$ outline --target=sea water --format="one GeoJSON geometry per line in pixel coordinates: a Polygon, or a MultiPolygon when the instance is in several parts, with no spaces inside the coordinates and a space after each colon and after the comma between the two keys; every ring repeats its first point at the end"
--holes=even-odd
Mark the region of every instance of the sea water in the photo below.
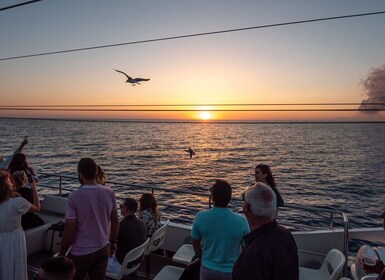
{"type": "MultiPolygon", "coordinates": [[[[207,207],[209,188],[216,179],[225,179],[233,186],[233,197],[238,197],[254,180],[254,167],[261,162],[271,166],[279,190],[286,203],[323,207],[343,211],[349,215],[350,227],[381,226],[383,222],[379,216],[384,209],[385,195],[385,123],[211,123],[95,121],[20,119],[2,118],[0,122],[0,155],[7,156],[19,145],[25,135],[29,135],[29,143],[24,150],[31,166],[39,172],[62,174],[76,177],[76,164],[81,157],[91,157],[103,167],[111,181],[116,182],[139,184],[176,190],[194,191],[197,195],[156,194],[159,204],[182,205],[188,209],[171,211],[170,218],[187,222],[192,220],[197,210],[207,207]],[[187,151],[190,146],[196,153],[191,160],[187,151]]],[[[284,220],[290,217],[294,222],[305,214],[299,211],[280,211],[280,218],[284,220]]],[[[118,184],[110,184],[119,197],[123,197],[129,193],[127,188],[118,184]]],[[[319,218],[317,214],[307,222],[314,225],[319,222],[319,218]]]]}

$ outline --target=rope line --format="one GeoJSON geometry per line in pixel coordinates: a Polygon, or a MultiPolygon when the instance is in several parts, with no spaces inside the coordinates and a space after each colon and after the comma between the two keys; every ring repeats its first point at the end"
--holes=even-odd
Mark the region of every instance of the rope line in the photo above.
{"type": "Polygon", "coordinates": [[[15,8],[17,7],[26,5],[41,1],[43,0],[32,0],[30,1],[29,1],[13,5],[8,6],[1,8],[0,7],[0,11],[3,11],[9,9],[15,8]]]}

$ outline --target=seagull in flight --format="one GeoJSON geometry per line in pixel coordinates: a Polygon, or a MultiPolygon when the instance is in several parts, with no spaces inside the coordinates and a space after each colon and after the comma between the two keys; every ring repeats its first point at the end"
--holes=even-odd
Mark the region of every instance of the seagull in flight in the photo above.
{"type": "Polygon", "coordinates": [[[131,83],[133,87],[134,86],[137,84],[140,85],[139,81],[140,82],[144,81],[148,81],[151,79],[137,78],[133,78],[129,76],[125,73],[121,71],[114,69],[112,70],[116,70],[114,71],[124,74],[127,78],[126,84],[127,83],[131,83]]]}

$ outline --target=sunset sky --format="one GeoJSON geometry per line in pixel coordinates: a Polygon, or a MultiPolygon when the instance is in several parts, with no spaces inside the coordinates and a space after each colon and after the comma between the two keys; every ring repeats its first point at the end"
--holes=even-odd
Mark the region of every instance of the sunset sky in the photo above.
{"type": "MultiPolygon", "coordinates": [[[[134,1],[122,0],[106,1],[45,0],[0,12],[0,106],[69,105],[136,105],[231,104],[287,103],[359,103],[368,96],[361,82],[379,68],[379,76],[384,78],[380,83],[385,84],[385,75],[380,71],[385,63],[385,14],[252,30],[146,43],[51,55],[8,60],[4,58],[41,53],[154,39],[183,35],[361,13],[385,11],[385,1],[381,0],[332,0],[230,1],[226,0],[162,1],[134,1]],[[137,86],[126,84],[124,75],[116,72],[112,68],[121,70],[134,77],[151,78],[137,86]]],[[[207,111],[203,116],[200,112],[157,112],[153,111],[139,112],[20,111],[0,109],[0,117],[108,118],[129,119],[159,119],[264,120],[385,121],[385,113],[341,112],[229,112],[209,111],[215,109],[311,109],[316,107],[282,106],[202,107],[91,107],[98,109],[195,109],[207,111]]],[[[0,8],[22,2],[7,0],[1,1],[0,8]]],[[[382,97],[374,100],[385,102],[385,86],[382,87],[382,97]]],[[[339,108],[359,108],[355,106],[333,106],[339,108]]]]}

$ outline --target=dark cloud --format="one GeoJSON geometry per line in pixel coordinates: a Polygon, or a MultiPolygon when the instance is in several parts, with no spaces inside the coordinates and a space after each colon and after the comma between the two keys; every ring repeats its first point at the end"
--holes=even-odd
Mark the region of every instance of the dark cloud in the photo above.
{"type": "MultiPolygon", "coordinates": [[[[362,100],[359,109],[385,109],[385,64],[377,68],[372,69],[367,76],[362,82],[364,94],[368,97],[366,99],[362,100]],[[383,103],[381,104],[372,105],[367,103],[383,103]]],[[[369,113],[376,113],[379,111],[363,111],[369,113]]]]}

